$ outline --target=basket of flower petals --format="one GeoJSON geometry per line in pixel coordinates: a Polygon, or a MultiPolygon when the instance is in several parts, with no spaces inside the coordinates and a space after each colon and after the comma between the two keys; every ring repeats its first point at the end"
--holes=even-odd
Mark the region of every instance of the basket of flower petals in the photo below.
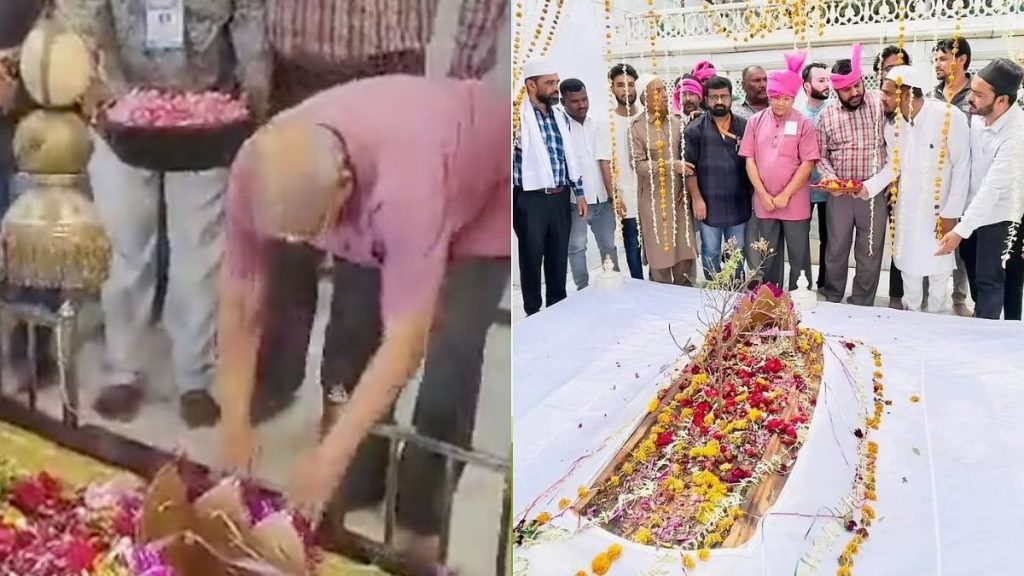
{"type": "Polygon", "coordinates": [[[822,334],[800,326],[788,296],[776,287],[763,285],[737,302],[728,316],[706,333],[704,345],[684,370],[650,402],[648,413],[630,438],[573,507],[614,534],[638,543],[676,549],[732,548],[740,546],[753,536],[759,518],[775,503],[798,456],[815,409],[823,365],[822,334]]]}
{"type": "Polygon", "coordinates": [[[286,511],[279,496],[243,481],[228,478],[215,485],[207,477],[185,478],[174,463],[165,466],[144,490],[135,479],[121,478],[83,488],[66,484],[44,472],[33,475],[14,471],[10,462],[0,460],[0,574],[43,576],[193,576],[303,576],[314,573],[323,554],[312,545],[312,534],[307,523],[286,511]]]}
{"type": "Polygon", "coordinates": [[[852,179],[823,179],[810,187],[814,190],[837,195],[848,194],[857,194],[861,189],[864,183],[860,180],[852,179]]]}
{"type": "Polygon", "coordinates": [[[186,93],[144,89],[136,89],[123,96],[104,111],[98,119],[98,128],[111,148],[123,162],[136,167],[162,172],[179,171],[200,171],[229,166],[238,150],[255,129],[255,122],[245,103],[229,94],[213,91],[198,93],[186,93]]]}

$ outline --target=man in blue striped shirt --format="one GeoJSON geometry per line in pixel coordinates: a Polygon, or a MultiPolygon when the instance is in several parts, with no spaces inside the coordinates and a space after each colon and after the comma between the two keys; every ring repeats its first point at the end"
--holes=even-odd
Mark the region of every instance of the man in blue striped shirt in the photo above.
{"type": "Polygon", "coordinates": [[[513,159],[513,227],[517,237],[522,292],[526,314],[531,315],[539,311],[542,305],[541,290],[541,272],[543,268],[546,290],[546,305],[550,306],[565,298],[568,269],[568,246],[572,220],[570,210],[575,208],[581,217],[586,217],[587,207],[579,171],[567,137],[569,128],[564,113],[553,109],[559,100],[559,79],[553,64],[544,59],[534,59],[525,63],[523,75],[528,98],[515,113],[521,115],[513,159]],[[570,203],[570,194],[575,198],[575,207],[570,203]]]}

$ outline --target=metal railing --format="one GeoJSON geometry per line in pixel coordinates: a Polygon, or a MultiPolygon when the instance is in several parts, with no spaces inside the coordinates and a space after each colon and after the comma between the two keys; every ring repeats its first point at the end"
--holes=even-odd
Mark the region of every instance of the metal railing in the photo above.
{"type": "MultiPolygon", "coordinates": [[[[27,361],[30,369],[25,391],[28,400],[26,422],[35,424],[36,431],[47,436],[62,436],[64,443],[104,461],[141,473],[137,464],[116,461],[119,457],[109,450],[121,440],[125,443],[134,442],[108,431],[92,427],[79,428],[80,391],[74,368],[74,360],[78,345],[76,336],[78,316],[82,300],[71,294],[55,312],[42,305],[17,303],[6,297],[0,299],[0,356],[6,365],[9,358],[9,338],[15,320],[27,324],[27,361]],[[38,325],[52,328],[56,336],[58,383],[63,400],[61,424],[63,429],[84,431],[77,442],[71,441],[60,431],[49,427],[36,416],[44,416],[37,408],[39,382],[35,371],[37,352],[35,329],[38,325]],[[104,446],[93,449],[89,438],[97,438],[104,446]]],[[[326,540],[337,546],[330,549],[359,561],[376,565],[397,575],[419,576],[419,568],[412,565],[395,546],[398,487],[398,466],[402,448],[410,445],[444,458],[445,464],[440,507],[443,520],[439,531],[441,564],[447,563],[450,542],[451,516],[457,486],[455,468],[459,464],[480,468],[503,476],[504,484],[494,573],[498,576],[506,576],[508,569],[509,536],[511,519],[511,467],[508,459],[481,451],[467,449],[418,434],[413,430],[395,425],[377,425],[370,434],[389,439],[389,454],[385,489],[384,542],[378,542],[344,529],[340,518],[328,518],[323,524],[334,528],[326,540]]],[[[137,454],[147,449],[158,454],[159,449],[137,445],[126,452],[137,454]]],[[[18,420],[17,403],[3,401],[6,410],[12,410],[18,420]]],[[[0,368],[0,396],[9,395],[5,388],[0,368]]]]}

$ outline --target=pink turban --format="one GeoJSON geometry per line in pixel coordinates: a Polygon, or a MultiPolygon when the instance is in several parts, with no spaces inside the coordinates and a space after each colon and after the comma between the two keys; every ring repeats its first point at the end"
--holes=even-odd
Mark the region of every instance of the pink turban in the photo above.
{"type": "Polygon", "coordinates": [[[769,97],[783,96],[796,97],[800,90],[802,85],[801,71],[807,55],[804,51],[785,53],[786,69],[773,71],[768,75],[767,92],[769,97]]]}
{"type": "Polygon", "coordinates": [[[694,68],[692,73],[698,82],[702,83],[709,78],[717,75],[717,72],[713,64],[709,61],[704,60],[697,63],[694,68]]]}
{"type": "Polygon", "coordinates": [[[672,112],[678,114],[682,114],[682,104],[681,97],[683,92],[688,92],[696,95],[699,99],[703,100],[703,88],[699,82],[691,78],[685,78],[677,84],[673,92],[672,103],[672,112]]]}
{"type": "Polygon", "coordinates": [[[832,87],[837,90],[846,89],[860,81],[862,77],[861,64],[862,52],[862,48],[861,44],[857,43],[853,45],[851,60],[852,71],[848,74],[831,74],[830,77],[832,87]]]}

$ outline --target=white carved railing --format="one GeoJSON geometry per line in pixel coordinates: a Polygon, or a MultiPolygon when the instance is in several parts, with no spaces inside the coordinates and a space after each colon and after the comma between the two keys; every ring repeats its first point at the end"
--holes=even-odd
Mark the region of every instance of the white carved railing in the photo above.
{"type": "MultiPolygon", "coordinates": [[[[752,30],[747,17],[748,9],[755,9],[755,21],[771,21],[775,31],[791,29],[786,21],[782,0],[734,2],[716,4],[706,8],[699,6],[657,11],[658,22],[656,28],[657,40],[680,40],[713,37],[723,38],[717,30],[724,25],[734,36],[743,36],[752,30]]],[[[964,20],[988,17],[1007,17],[1024,18],[1024,0],[906,0],[906,23],[951,20],[958,17],[964,20]]],[[[825,0],[818,5],[824,13],[824,24],[828,28],[872,24],[885,24],[895,22],[900,4],[899,0],[825,0]]],[[[650,40],[651,28],[650,18],[645,12],[625,15],[619,31],[627,46],[647,44],[650,40]]],[[[812,37],[817,34],[816,25],[821,14],[811,15],[812,29],[807,32],[812,37]]],[[[1013,26],[1008,20],[1004,25],[1013,26]]],[[[1016,27],[1022,26],[1018,19],[1016,27]]]]}

